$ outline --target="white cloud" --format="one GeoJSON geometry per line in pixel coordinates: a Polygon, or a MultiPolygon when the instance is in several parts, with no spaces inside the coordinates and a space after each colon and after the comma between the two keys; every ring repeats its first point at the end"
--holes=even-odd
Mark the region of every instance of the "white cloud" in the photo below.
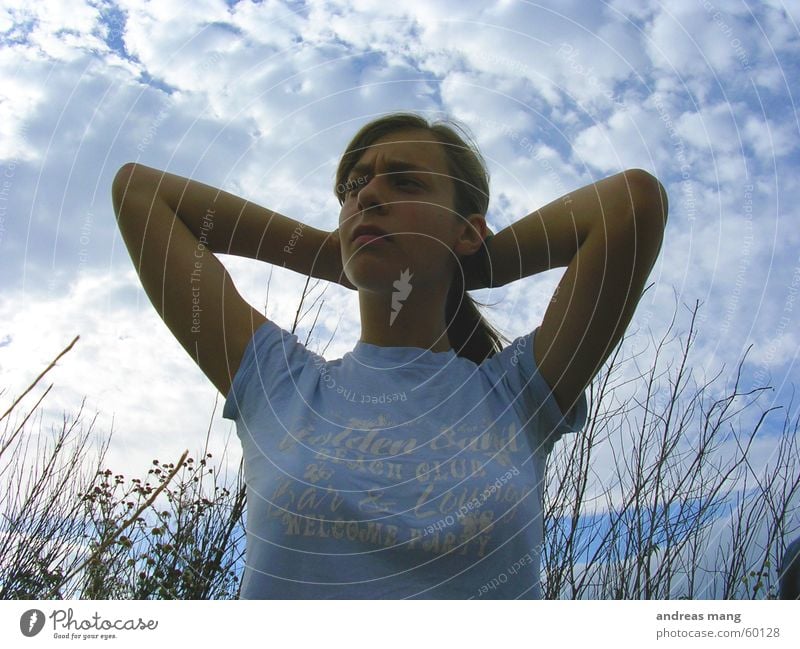
{"type": "Polygon", "coordinates": [[[598,123],[581,131],[574,140],[574,159],[576,164],[585,165],[610,173],[622,171],[623,169],[636,167],[648,169],[659,175],[659,170],[674,153],[669,149],[669,135],[656,111],[636,105],[630,105],[615,111],[606,123],[598,123]]]}
{"type": "Polygon", "coordinates": [[[735,6],[728,3],[723,9],[710,2],[695,2],[684,0],[661,6],[648,28],[648,48],[655,64],[679,74],[715,76],[741,70],[746,59],[746,44],[756,40],[755,26],[747,20],[747,11],[743,5],[735,6]]]}
{"type": "Polygon", "coordinates": [[[758,157],[767,162],[771,161],[775,158],[787,155],[798,149],[797,128],[796,123],[775,124],[771,119],[766,121],[752,114],[747,116],[743,129],[746,139],[758,157]]]}
{"type": "Polygon", "coordinates": [[[687,112],[680,116],[675,124],[680,135],[686,139],[688,143],[696,147],[717,152],[733,152],[742,150],[742,144],[736,123],[735,108],[725,102],[699,110],[695,112],[687,112]]]}
{"type": "MultiPolygon", "coordinates": [[[[202,447],[217,392],[174,339],[160,320],[139,286],[137,277],[132,269],[123,273],[100,273],[88,271],[79,275],[68,290],[47,300],[41,299],[26,302],[23,309],[15,299],[0,299],[0,337],[9,333],[12,342],[0,348],[0,383],[7,388],[9,401],[23,390],[77,334],[80,338],[72,349],[47,376],[45,386],[52,382],[55,387],[44,403],[45,420],[60,421],[63,412],[75,413],[82,398],[87,397],[86,413],[100,412],[95,432],[103,437],[111,431],[113,417],[114,443],[109,458],[114,463],[138,461],[140,468],[160,454],[164,457],[180,448],[198,449],[202,447]]],[[[222,396],[213,425],[212,446],[219,452],[229,426],[227,421],[220,419],[222,396]]],[[[30,395],[25,402],[30,406],[34,402],[30,395]]]]}

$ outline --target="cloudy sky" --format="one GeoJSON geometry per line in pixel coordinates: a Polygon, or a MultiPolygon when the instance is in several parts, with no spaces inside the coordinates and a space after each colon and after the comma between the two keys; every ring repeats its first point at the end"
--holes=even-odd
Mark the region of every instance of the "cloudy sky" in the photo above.
{"type": "MultiPolygon", "coordinates": [[[[77,334],[81,339],[51,374],[43,425],[74,412],[83,397],[99,432],[115,431],[109,458],[114,470],[140,476],[151,458],[176,459],[184,448],[199,449],[210,423],[215,451],[230,438],[232,462],[240,455],[232,423],[221,418],[222,398],[172,337],[144,294],[115,224],[110,191],[113,176],[124,162],[136,161],[223,188],[320,229],[333,230],[339,211],[332,190],[336,159],[356,129],[379,114],[400,109],[456,117],[471,129],[490,166],[492,199],[487,221],[495,232],[561,195],[626,168],[641,167],[655,174],[669,190],[671,209],[663,250],[629,332],[641,331],[622,356],[642,353],[629,376],[640,374],[673,321],[674,342],[660,352],[665,369],[685,344],[692,306],[701,301],[691,362],[699,384],[721,374],[709,389],[712,396],[729,394],[745,352],[740,392],[771,384],[760,408],[785,406],[764,424],[764,435],[780,431],[796,384],[800,299],[800,132],[793,88],[800,87],[799,3],[692,0],[485,2],[422,0],[392,3],[369,0],[139,2],[4,0],[0,16],[0,382],[3,409],[77,334]]],[[[289,330],[305,281],[300,275],[241,258],[222,256],[240,291],[253,304],[266,315],[289,330]]],[[[557,269],[498,290],[475,292],[476,299],[497,304],[486,316],[511,339],[537,327],[564,269],[557,269]]],[[[332,360],[349,351],[360,336],[356,293],[329,284],[311,295],[325,301],[309,347],[332,360]]],[[[302,341],[311,327],[313,313],[297,327],[302,341]]],[[[743,425],[756,420],[761,410],[750,410],[743,425]]]]}

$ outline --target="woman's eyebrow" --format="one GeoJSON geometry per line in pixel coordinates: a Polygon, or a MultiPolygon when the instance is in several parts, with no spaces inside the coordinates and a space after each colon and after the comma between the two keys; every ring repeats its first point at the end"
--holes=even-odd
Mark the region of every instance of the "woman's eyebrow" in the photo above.
{"type": "MultiPolygon", "coordinates": [[[[386,170],[390,172],[415,171],[421,171],[433,174],[438,173],[429,168],[418,164],[400,160],[388,160],[383,165],[386,170]]],[[[358,163],[350,170],[350,175],[364,175],[372,171],[372,163],[358,163]]]]}

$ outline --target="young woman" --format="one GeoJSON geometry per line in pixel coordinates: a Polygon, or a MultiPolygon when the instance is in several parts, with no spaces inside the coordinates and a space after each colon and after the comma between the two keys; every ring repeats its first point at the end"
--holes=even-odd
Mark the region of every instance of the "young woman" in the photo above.
{"type": "Polygon", "coordinates": [[[492,236],[487,228],[488,176],[479,152],[456,122],[431,124],[416,114],[396,113],[366,124],[349,143],[336,172],[335,190],[341,206],[337,230],[324,232],[203,184],[137,164],[124,165],[113,182],[113,199],[119,227],[149,297],[171,331],[226,399],[223,416],[235,421],[244,452],[247,490],[247,553],[241,593],[242,598],[539,598],[543,473],[547,455],[561,434],[582,430],[588,415],[584,391],[625,331],[662,244],[668,201],[660,182],[640,169],[620,173],[563,196],[492,236]],[[269,262],[358,290],[362,333],[352,352],[329,362],[242,300],[214,253],[234,254],[269,262]],[[500,286],[562,265],[568,267],[538,327],[503,348],[465,290],[500,286]]]}

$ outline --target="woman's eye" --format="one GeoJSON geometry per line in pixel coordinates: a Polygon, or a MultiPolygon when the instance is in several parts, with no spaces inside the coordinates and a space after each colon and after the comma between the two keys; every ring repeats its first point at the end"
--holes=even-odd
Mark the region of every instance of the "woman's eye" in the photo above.
{"type": "MultiPolygon", "coordinates": [[[[398,174],[399,175],[392,176],[392,181],[396,186],[404,188],[422,188],[423,186],[420,182],[412,178],[398,174]]],[[[354,181],[349,181],[344,192],[345,198],[351,198],[357,196],[359,192],[368,182],[362,182],[358,183],[354,181]]]]}
{"type": "Polygon", "coordinates": [[[421,187],[420,183],[410,178],[405,178],[401,177],[396,179],[396,184],[403,186],[421,187]]]}

